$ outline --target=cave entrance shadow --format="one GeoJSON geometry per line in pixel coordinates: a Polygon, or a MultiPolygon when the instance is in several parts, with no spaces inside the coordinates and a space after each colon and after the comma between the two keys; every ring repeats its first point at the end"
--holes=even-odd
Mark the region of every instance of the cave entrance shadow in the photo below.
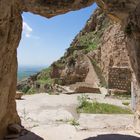
{"type": "Polygon", "coordinates": [[[17,139],[19,140],[45,140],[43,138],[32,132],[30,132],[29,130],[27,134],[22,136],[17,139]]]}
{"type": "Polygon", "coordinates": [[[23,129],[20,133],[20,134],[15,135],[17,134],[12,134],[12,133],[8,135],[3,139],[6,140],[45,140],[43,138],[32,132],[25,129],[23,129]]]}
{"type": "Polygon", "coordinates": [[[83,140],[140,140],[140,137],[137,137],[129,135],[113,134],[106,134],[104,135],[99,135],[94,137],[90,137],[83,140]]]}

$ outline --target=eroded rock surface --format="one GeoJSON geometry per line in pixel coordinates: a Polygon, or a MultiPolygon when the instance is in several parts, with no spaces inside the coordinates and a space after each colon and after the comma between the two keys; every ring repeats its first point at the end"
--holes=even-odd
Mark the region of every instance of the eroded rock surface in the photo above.
{"type": "Polygon", "coordinates": [[[17,76],[16,77],[17,69],[17,52],[16,50],[18,46],[21,35],[22,27],[21,11],[18,8],[18,3],[17,3],[13,0],[10,1],[0,0],[0,50],[0,99],[0,140],[1,138],[1,137],[5,132],[7,125],[11,123],[20,123],[20,120],[17,114],[16,110],[15,97],[17,76]]]}

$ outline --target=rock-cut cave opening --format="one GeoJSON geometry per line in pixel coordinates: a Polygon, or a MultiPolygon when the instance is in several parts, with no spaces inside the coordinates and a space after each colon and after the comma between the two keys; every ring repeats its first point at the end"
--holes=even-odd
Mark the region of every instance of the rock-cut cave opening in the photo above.
{"type": "MultiPolygon", "coordinates": [[[[17,48],[21,38],[22,28],[22,20],[21,13],[24,11],[29,12],[43,16],[49,18],[58,15],[63,14],[67,12],[80,9],[88,6],[94,3],[94,0],[88,0],[87,2],[74,0],[75,1],[54,1],[50,2],[44,1],[38,1],[34,0],[29,2],[28,0],[21,1],[17,0],[13,0],[9,2],[10,1],[0,0],[0,34],[1,38],[0,42],[1,46],[0,59],[0,109],[1,112],[0,115],[0,139],[7,133],[7,127],[11,124],[21,124],[21,121],[17,113],[15,99],[16,88],[17,78],[17,48]]],[[[139,32],[139,17],[140,13],[139,6],[140,4],[138,0],[136,0],[133,2],[126,1],[122,1],[116,2],[115,0],[109,1],[96,0],[96,2],[103,12],[112,20],[119,23],[122,29],[125,33],[125,45],[127,49],[134,76],[133,81],[133,88],[135,100],[135,115],[134,120],[135,132],[140,133],[140,117],[139,112],[140,106],[139,102],[140,80],[139,74],[140,75],[139,65],[140,61],[139,48],[140,41],[139,32]]],[[[33,30],[25,21],[24,23],[24,29],[26,26],[25,37],[29,39],[31,37],[33,30]]],[[[15,130],[9,128],[10,132],[18,133],[18,126],[14,126],[15,130]]],[[[67,66],[73,66],[76,64],[71,61],[74,59],[70,59],[67,66]]],[[[96,46],[96,44],[91,46],[91,41],[89,47],[86,51],[86,53],[92,48],[96,46]]],[[[104,51],[110,50],[105,46],[108,46],[107,42],[104,42],[105,49],[104,51]]],[[[78,124],[73,118],[71,124],[78,124]]],[[[32,37],[37,40],[39,36],[33,35],[32,37]]],[[[88,80],[86,81],[92,80],[90,76],[84,79],[88,80]]],[[[91,63],[99,70],[95,62],[91,63]]],[[[90,61],[90,57],[86,57],[85,59],[90,61]]],[[[117,24],[114,29],[119,28],[117,24]]],[[[110,31],[105,34],[109,36],[110,31]]],[[[112,60],[109,60],[109,65],[111,64],[112,60]]],[[[63,114],[64,110],[59,110],[63,114]]],[[[89,74],[92,70],[88,69],[89,74]]],[[[106,55],[103,59],[108,58],[106,55]]],[[[36,46],[38,42],[36,44],[33,40],[33,42],[36,46]]],[[[118,64],[114,60],[113,63],[118,64]]],[[[104,35],[104,40],[107,40],[104,35]]],[[[107,79],[110,78],[105,75],[107,79]]],[[[65,101],[65,97],[62,99],[65,101]]],[[[48,115],[49,117],[49,113],[47,111],[48,115]]],[[[118,42],[121,40],[117,40],[118,42]]],[[[116,55],[115,53],[113,57],[116,55]]],[[[116,32],[116,30],[113,31],[116,32]]],[[[119,85],[119,83],[116,84],[119,85]]],[[[38,97],[35,98],[38,99],[38,97]]]]}

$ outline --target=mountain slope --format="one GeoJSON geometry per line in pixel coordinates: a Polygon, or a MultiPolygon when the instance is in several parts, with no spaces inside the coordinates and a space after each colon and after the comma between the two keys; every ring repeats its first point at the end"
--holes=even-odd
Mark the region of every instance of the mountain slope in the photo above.
{"type": "Polygon", "coordinates": [[[80,32],[74,39],[70,46],[67,50],[63,57],[62,57],[57,61],[52,64],[49,68],[45,69],[37,74],[32,76],[29,78],[19,82],[17,86],[17,89],[26,93],[45,92],[62,92],[62,89],[56,85],[71,85],[75,84],[75,87],[84,86],[89,88],[93,88],[97,89],[102,86],[107,87],[108,83],[108,72],[110,67],[125,67],[130,68],[128,56],[126,49],[126,44],[124,31],[122,31],[119,24],[113,23],[111,21],[102,11],[101,9],[97,9],[91,16],[87,22],[85,26],[80,32]]]}

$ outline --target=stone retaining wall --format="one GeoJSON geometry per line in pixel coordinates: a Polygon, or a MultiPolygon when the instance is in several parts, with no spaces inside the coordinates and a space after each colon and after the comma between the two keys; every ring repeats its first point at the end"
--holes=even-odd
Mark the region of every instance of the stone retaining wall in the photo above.
{"type": "Polygon", "coordinates": [[[125,68],[111,67],[113,68],[109,68],[108,81],[108,88],[111,89],[115,89],[129,91],[131,90],[131,72],[129,68],[125,68]]]}

